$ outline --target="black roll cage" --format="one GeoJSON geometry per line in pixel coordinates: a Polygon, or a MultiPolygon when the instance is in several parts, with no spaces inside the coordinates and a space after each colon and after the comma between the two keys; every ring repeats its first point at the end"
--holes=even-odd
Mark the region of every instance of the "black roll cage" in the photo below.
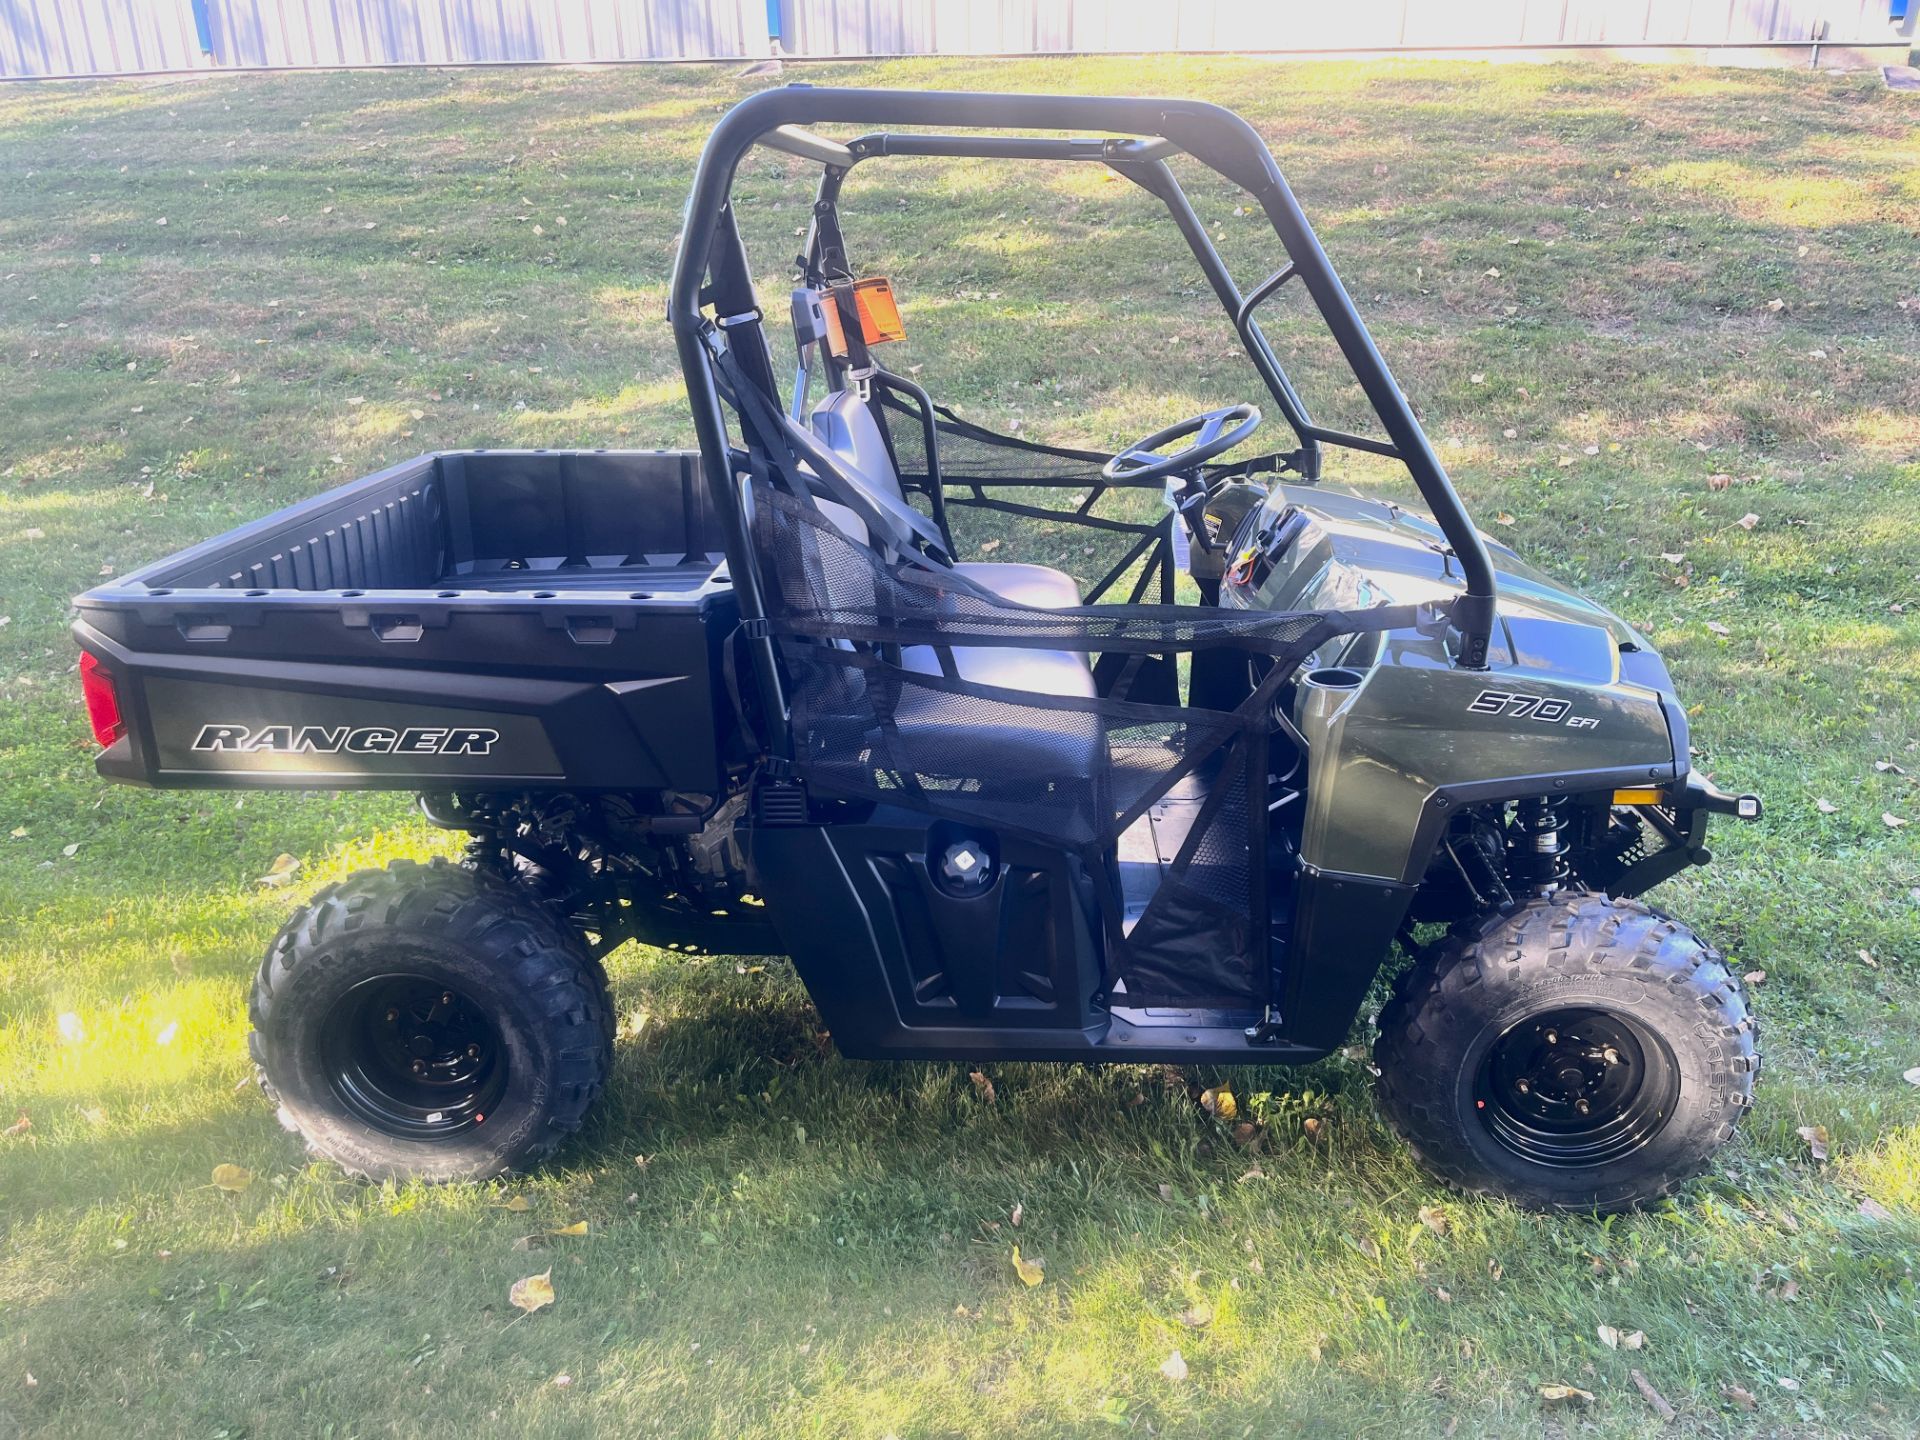
{"type": "MultiPolygon", "coordinates": [[[[765,329],[757,321],[749,264],[730,201],[739,160],[757,143],[824,167],[805,255],[815,259],[821,216],[831,217],[842,179],[856,164],[879,155],[1101,162],[1164,202],[1301,447],[1286,460],[1308,480],[1318,479],[1323,445],[1355,449],[1396,459],[1406,468],[1459,563],[1466,592],[1451,603],[1457,665],[1484,669],[1495,610],[1495,574],[1486,546],[1265,143],[1244,119],[1223,107],[1189,100],[822,88],[793,85],[763,91],[735,105],[713,129],[698,163],[670,287],[668,307],[709,486],[727,531],[729,568],[744,619],[767,616],[708,336],[718,324],[741,370],[779,408],[780,397],[765,329]],[[1261,332],[1254,311],[1296,277],[1306,289],[1388,437],[1384,442],[1315,424],[1261,332]],[[1288,262],[1243,295],[1166,162],[1182,153],[1240,186],[1258,202],[1285,250],[1288,262]],[[1111,138],[873,132],[843,143],[806,128],[819,123],[948,126],[985,130],[1110,131],[1111,138]]],[[[755,677],[768,697],[781,694],[770,641],[754,646],[755,677]]],[[[786,740],[780,705],[768,705],[775,741],[786,740]]]]}

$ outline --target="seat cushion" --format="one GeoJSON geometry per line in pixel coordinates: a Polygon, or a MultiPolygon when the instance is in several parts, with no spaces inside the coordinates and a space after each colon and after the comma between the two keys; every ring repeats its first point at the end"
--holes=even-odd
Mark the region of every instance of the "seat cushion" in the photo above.
{"type": "MultiPolygon", "coordinates": [[[[955,669],[963,681],[1038,694],[1090,698],[1097,696],[1087,657],[1078,652],[994,647],[956,647],[953,652],[955,669]]],[[[1071,576],[1044,566],[1010,563],[962,563],[953,568],[965,578],[1018,604],[1041,608],[1075,607],[1081,602],[1077,586],[1071,576]]],[[[940,659],[932,646],[914,646],[902,650],[902,667],[917,673],[941,674],[940,659]]]]}

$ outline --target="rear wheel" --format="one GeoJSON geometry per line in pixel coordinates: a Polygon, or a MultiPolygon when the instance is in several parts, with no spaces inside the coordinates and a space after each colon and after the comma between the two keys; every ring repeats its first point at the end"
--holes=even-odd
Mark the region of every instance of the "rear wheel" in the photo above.
{"type": "Polygon", "coordinates": [[[1755,1026],[1739,983],[1720,956],[1680,923],[1633,902],[1576,891],[1537,900],[1448,941],[1405,974],[1381,1016],[1376,1053],[1383,1110],[1428,1168],[1457,1187],[1544,1209],[1619,1210],[1658,1198],[1704,1168],[1750,1102],[1758,1063],[1755,1026]]]}
{"type": "Polygon", "coordinates": [[[612,1052],[604,974],[580,944],[538,903],[512,889],[442,863],[424,867],[404,863],[356,875],[321,892],[281,930],[263,962],[253,990],[251,1043],[264,1085],[312,1148],[354,1173],[374,1178],[479,1179],[539,1163],[579,1126],[604,1082],[612,1052]]]}

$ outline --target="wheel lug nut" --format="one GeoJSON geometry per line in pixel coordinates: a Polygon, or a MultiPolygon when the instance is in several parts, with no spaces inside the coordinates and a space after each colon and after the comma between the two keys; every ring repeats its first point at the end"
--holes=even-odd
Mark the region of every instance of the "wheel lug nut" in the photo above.
{"type": "Polygon", "coordinates": [[[1621,1058],[1619,1053],[1614,1047],[1608,1047],[1604,1052],[1604,1058],[1607,1064],[1611,1065],[1620,1063],[1621,1058]]]}
{"type": "Polygon", "coordinates": [[[1518,1092],[1522,1094],[1530,1093],[1530,1085],[1527,1080],[1522,1079],[1515,1082],[1515,1086],[1518,1092]]]}
{"type": "Polygon", "coordinates": [[[1575,1108],[1578,1113],[1584,1116],[1590,1113],[1590,1105],[1588,1101],[1584,1099],[1580,1099],[1575,1102],[1575,1108]]]}
{"type": "Polygon", "coordinates": [[[426,1067],[425,1060],[417,1059],[412,1062],[412,1072],[417,1075],[425,1073],[426,1067]]]}
{"type": "Polygon", "coordinates": [[[479,1058],[481,1052],[480,1047],[476,1044],[470,1044],[466,1049],[466,1053],[469,1058],[474,1059],[479,1058]]]}
{"type": "Polygon", "coordinates": [[[389,1009],[386,1013],[386,1021],[390,1024],[397,1023],[398,1015],[397,1009],[389,1009]]]}
{"type": "Polygon", "coordinates": [[[1547,1044],[1552,1045],[1558,1044],[1559,1038],[1555,1030],[1550,1029],[1545,1032],[1545,1039],[1547,1044]]]}
{"type": "Polygon", "coordinates": [[[440,998],[440,1003],[444,1006],[452,1004],[454,999],[452,992],[448,991],[444,991],[440,998]]]}

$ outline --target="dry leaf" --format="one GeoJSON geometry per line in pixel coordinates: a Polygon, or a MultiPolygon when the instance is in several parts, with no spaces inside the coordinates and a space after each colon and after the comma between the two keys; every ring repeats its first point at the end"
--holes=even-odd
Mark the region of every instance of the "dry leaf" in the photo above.
{"type": "Polygon", "coordinates": [[[989,1104],[995,1103],[996,1095],[995,1088],[992,1081],[981,1070],[970,1071],[969,1078],[976,1090],[984,1101],[989,1104]]]}
{"type": "Polygon", "coordinates": [[[1663,1422],[1671,1422],[1677,1417],[1674,1407],[1652,1386],[1639,1369],[1631,1369],[1629,1373],[1631,1379],[1643,1397],[1659,1416],[1663,1422]]]}
{"type": "Polygon", "coordinates": [[[1211,1323],[1214,1318],[1214,1312],[1211,1306],[1204,1304],[1196,1304],[1180,1312],[1178,1318],[1183,1325],[1195,1329],[1202,1328],[1211,1323]]]}
{"type": "Polygon", "coordinates": [[[1189,1367],[1180,1351],[1176,1348],[1159,1368],[1160,1372],[1168,1380],[1178,1383],[1187,1380],[1190,1372],[1189,1367]]]}
{"type": "Polygon", "coordinates": [[[1889,812],[1883,812],[1881,818],[1884,825],[1891,829],[1898,829],[1906,827],[1910,822],[1906,819],[1896,816],[1889,812]]]}
{"type": "Polygon", "coordinates": [[[515,1195],[503,1204],[503,1209],[515,1213],[524,1213],[531,1210],[532,1206],[530,1201],[523,1195],[515,1195]]]}
{"type": "Polygon", "coordinates": [[[1742,976],[1743,982],[1752,987],[1757,987],[1764,983],[1767,978],[1767,972],[1763,969],[1758,969],[1746,973],[1742,976]]]}
{"type": "Polygon", "coordinates": [[[1170,1203],[1174,1197],[1174,1190],[1172,1184],[1162,1183],[1158,1185],[1158,1194],[1161,1201],[1170,1203]]]}
{"type": "Polygon", "coordinates": [[[1510,527],[1516,524],[1516,519],[1511,513],[1502,511],[1496,517],[1496,523],[1501,525],[1510,527]]]}
{"type": "Polygon", "coordinates": [[[276,857],[266,874],[258,877],[257,884],[265,888],[279,888],[289,885],[302,863],[299,859],[289,853],[282,853],[276,857]]]}
{"type": "Polygon", "coordinates": [[[508,1299],[511,1305],[529,1314],[554,1303],[556,1298],[550,1268],[544,1272],[518,1280],[510,1287],[508,1299]]]}
{"type": "Polygon", "coordinates": [[[1677,565],[1683,562],[1685,558],[1685,552],[1660,552],[1660,558],[1670,564],[1677,565]]]}
{"type": "Polygon", "coordinates": [[[546,1232],[549,1236],[570,1237],[584,1236],[589,1233],[589,1221],[582,1220],[563,1227],[546,1232]]]}
{"type": "Polygon", "coordinates": [[[1856,952],[1859,959],[1865,964],[1871,968],[1878,968],[1878,963],[1874,956],[1867,949],[1861,949],[1856,952]]]}
{"type": "Polygon", "coordinates": [[[1718,621],[1708,621],[1706,627],[1709,631],[1720,636],[1728,636],[1732,633],[1729,627],[1718,621]]]}
{"type": "Polygon", "coordinates": [[[1647,1340],[1643,1331],[1636,1330],[1620,1336],[1620,1347],[1626,1350],[1635,1351],[1643,1349],[1647,1340]]]}
{"type": "Polygon", "coordinates": [[[1017,1275],[1025,1285],[1031,1287],[1039,1285],[1044,1280],[1044,1261],[1023,1258],[1017,1245],[1012,1247],[1012,1263],[1017,1275]]]}
{"type": "Polygon", "coordinates": [[[1838,812],[1838,807],[1823,797],[1816,800],[1816,807],[1820,813],[1830,815],[1838,812]]]}
{"type": "Polygon", "coordinates": [[[1023,1203],[1017,1202],[1010,1214],[1010,1223],[1015,1228],[1020,1228],[1024,1215],[1024,1208],[1023,1203]]]}
{"type": "Polygon", "coordinates": [[[1903,1079],[1908,1083],[1920,1087],[1920,1066],[1916,1066],[1903,1072],[1903,1079]]]}
{"type": "Polygon", "coordinates": [[[1811,1156],[1816,1162],[1824,1162],[1828,1157],[1829,1136],[1826,1127],[1822,1126],[1798,1127],[1797,1134],[1808,1145],[1811,1156]]]}
{"type": "Polygon", "coordinates": [[[169,1023],[154,1036],[154,1043],[162,1047],[171,1045],[178,1035],[179,1027],[177,1020],[169,1023]]]}
{"type": "Polygon", "coordinates": [[[32,1123],[27,1113],[22,1110],[13,1124],[0,1133],[0,1137],[16,1137],[28,1133],[32,1128],[32,1123]]]}
{"type": "Polygon", "coordinates": [[[1757,1408],[1757,1396],[1740,1386],[1728,1384],[1721,1387],[1721,1394],[1740,1409],[1751,1412],[1757,1408]]]}
{"type": "Polygon", "coordinates": [[[1736,523],[1743,529],[1751,531],[1760,523],[1760,517],[1755,512],[1748,512],[1739,519],[1736,523]]]}
{"type": "Polygon", "coordinates": [[[1450,1291],[1444,1287],[1436,1287],[1434,1294],[1442,1303],[1451,1303],[1453,1298],[1450,1291]]]}
{"type": "Polygon", "coordinates": [[[999,548],[1002,543],[1000,539],[996,538],[982,543],[979,547],[979,553],[983,554],[990,554],[999,548]]]}
{"type": "Polygon", "coordinates": [[[1730,474],[1722,473],[1710,474],[1707,480],[1708,488],[1712,491],[1724,491],[1730,488],[1733,482],[1733,478],[1730,474]]]}
{"type": "Polygon", "coordinates": [[[1614,1327],[1601,1323],[1597,1328],[1597,1334],[1601,1343],[1609,1349],[1618,1349],[1620,1342],[1620,1332],[1614,1327]]]}
{"type": "Polygon", "coordinates": [[[1902,767],[1892,761],[1874,761],[1874,770],[1879,773],[1890,773],[1904,776],[1906,773],[1902,767]]]}
{"type": "Polygon", "coordinates": [[[1200,1097],[1200,1106],[1209,1114],[1223,1120],[1232,1120],[1238,1113],[1237,1101],[1231,1090],[1221,1087],[1205,1089],[1200,1097]]]}
{"type": "Polygon", "coordinates": [[[1538,1387],[1538,1393],[1543,1401],[1551,1405],[1564,1405],[1575,1404],[1584,1406],[1592,1403],[1594,1397],[1591,1392],[1565,1384],[1543,1384],[1538,1387]]]}
{"type": "Polygon", "coordinates": [[[1892,1214],[1888,1209],[1869,1196],[1861,1201],[1859,1207],[1859,1213],[1869,1219],[1878,1221],[1893,1219],[1892,1214]]]}
{"type": "Polygon", "coordinates": [[[74,857],[77,853],[80,847],[79,842],[75,842],[63,847],[61,851],[62,856],[68,858],[74,857]]]}
{"type": "Polygon", "coordinates": [[[211,1177],[212,1186],[229,1193],[241,1193],[251,1185],[253,1177],[250,1171],[243,1167],[228,1162],[214,1166],[211,1177]]]}
{"type": "Polygon", "coordinates": [[[1421,1206],[1418,1211],[1418,1221],[1438,1236],[1448,1234],[1450,1222],[1445,1212],[1438,1207],[1430,1206],[1421,1206]]]}

